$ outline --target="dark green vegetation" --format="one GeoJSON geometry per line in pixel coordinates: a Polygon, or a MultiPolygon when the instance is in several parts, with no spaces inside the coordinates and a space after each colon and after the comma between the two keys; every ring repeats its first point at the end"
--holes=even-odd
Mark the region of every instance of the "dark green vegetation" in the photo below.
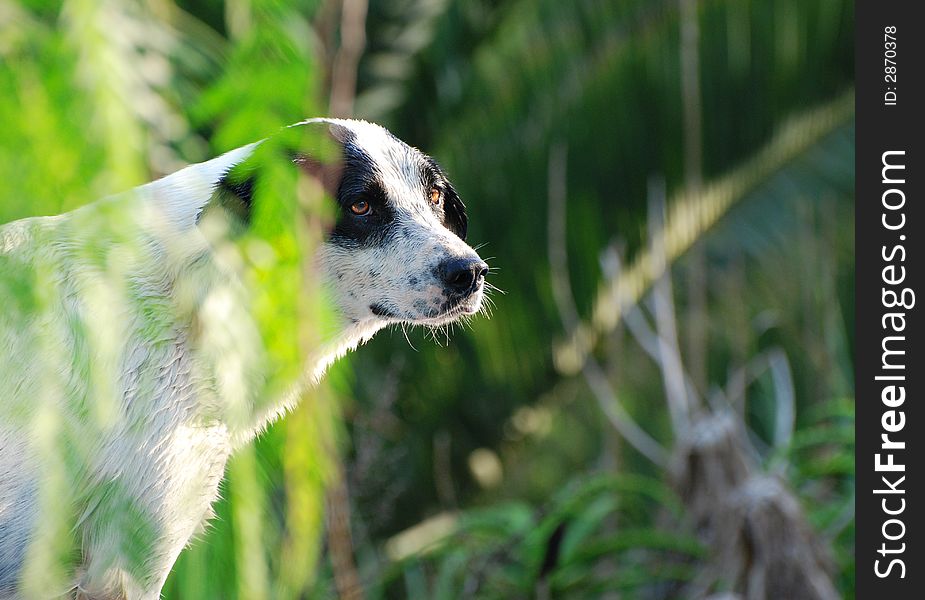
{"type": "MultiPolygon", "coordinates": [[[[667,1],[534,0],[370,1],[365,44],[357,66],[354,114],[380,122],[441,161],[469,208],[471,241],[493,266],[494,314],[448,336],[416,331],[384,333],[329,374],[329,383],[232,462],[213,526],[181,556],[165,590],[167,598],[451,598],[588,597],[657,598],[701,597],[709,591],[746,589],[741,574],[760,566],[740,558],[762,541],[727,543],[697,492],[710,482],[677,462],[702,450],[689,441],[700,413],[735,414],[748,472],[775,474],[795,498],[839,594],[853,598],[853,4],[834,0],[667,1]],[[627,443],[616,401],[652,442],[627,443]]],[[[0,221],[63,210],[258,138],[304,116],[328,113],[330,103],[350,110],[353,42],[337,1],[48,1],[0,2],[0,221]]]]}

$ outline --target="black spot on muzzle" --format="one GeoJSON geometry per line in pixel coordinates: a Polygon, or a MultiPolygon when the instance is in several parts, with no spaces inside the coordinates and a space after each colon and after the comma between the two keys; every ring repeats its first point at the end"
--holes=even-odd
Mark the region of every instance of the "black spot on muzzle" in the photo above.
{"type": "Polygon", "coordinates": [[[384,318],[393,318],[397,316],[396,314],[387,308],[378,303],[376,304],[371,304],[369,307],[370,311],[375,315],[384,318]]]}

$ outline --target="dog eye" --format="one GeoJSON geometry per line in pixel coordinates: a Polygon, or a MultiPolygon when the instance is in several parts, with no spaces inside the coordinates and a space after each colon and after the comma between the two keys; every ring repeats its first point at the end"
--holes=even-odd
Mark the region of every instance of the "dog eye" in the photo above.
{"type": "Polygon", "coordinates": [[[442,191],[438,188],[433,188],[430,193],[430,202],[435,206],[439,206],[442,199],[442,191]]]}
{"type": "Polygon", "coordinates": [[[351,212],[356,215],[361,216],[365,215],[369,213],[371,209],[369,202],[361,200],[352,204],[350,207],[351,212]]]}

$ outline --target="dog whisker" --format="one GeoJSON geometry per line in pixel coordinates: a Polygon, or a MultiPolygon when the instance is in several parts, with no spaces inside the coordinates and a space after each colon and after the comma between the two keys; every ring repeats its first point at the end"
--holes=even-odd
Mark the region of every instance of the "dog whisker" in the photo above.
{"type": "Polygon", "coordinates": [[[409,346],[416,352],[418,352],[417,348],[413,344],[409,338],[407,330],[406,323],[401,323],[400,327],[404,337],[409,346]]]}
{"type": "Polygon", "coordinates": [[[487,282],[485,282],[484,286],[485,284],[486,291],[496,292],[505,296],[507,292],[496,286],[487,282]]]}

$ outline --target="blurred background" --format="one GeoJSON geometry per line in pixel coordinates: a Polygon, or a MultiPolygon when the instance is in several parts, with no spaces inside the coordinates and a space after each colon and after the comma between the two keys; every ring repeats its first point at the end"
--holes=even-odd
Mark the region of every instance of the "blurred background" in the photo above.
{"type": "Polygon", "coordinates": [[[165,598],[854,598],[853,228],[854,224],[853,3],[829,0],[0,0],[0,221],[61,212],[275,132],[279,127],[314,115],[354,116],[376,121],[438,159],[469,206],[470,241],[492,265],[492,313],[452,332],[386,331],[334,368],[325,384],[230,463],[216,519],[180,557],[165,588],[165,598]]]}

